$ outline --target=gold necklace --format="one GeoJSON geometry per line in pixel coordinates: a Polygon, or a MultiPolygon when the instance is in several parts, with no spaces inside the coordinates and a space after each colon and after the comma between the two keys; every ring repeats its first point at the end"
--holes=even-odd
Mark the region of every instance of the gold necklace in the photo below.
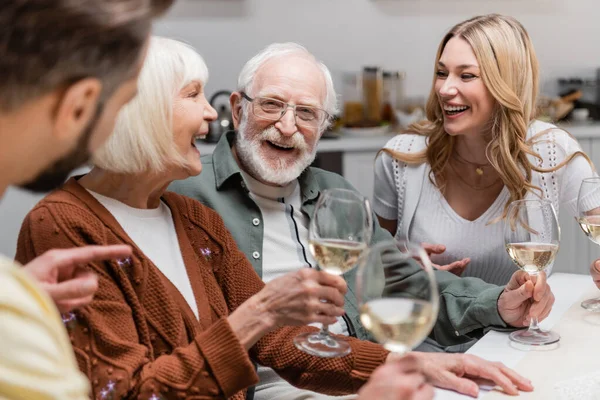
{"type": "Polygon", "coordinates": [[[490,163],[481,164],[469,161],[462,157],[458,152],[459,151],[455,151],[454,153],[453,151],[454,158],[458,161],[463,163],[475,166],[475,171],[477,175],[482,176],[484,173],[484,167],[490,166],[490,163]]]}
{"type": "Polygon", "coordinates": [[[475,190],[480,191],[488,189],[492,187],[498,183],[501,179],[499,176],[495,181],[492,182],[492,183],[482,187],[475,186],[466,181],[456,170],[454,166],[453,166],[451,162],[447,163],[449,164],[452,170],[462,183],[475,190]]]}

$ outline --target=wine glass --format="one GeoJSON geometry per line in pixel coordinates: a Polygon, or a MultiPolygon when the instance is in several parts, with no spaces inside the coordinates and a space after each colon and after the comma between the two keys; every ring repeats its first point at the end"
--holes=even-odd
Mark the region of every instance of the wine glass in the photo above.
{"type": "Polygon", "coordinates": [[[431,261],[422,246],[401,239],[401,241],[382,241],[364,252],[359,261],[357,276],[356,293],[360,309],[360,316],[363,326],[371,332],[375,339],[387,349],[399,355],[403,355],[421,343],[427,336],[436,322],[439,304],[439,295],[431,261]]]}
{"type": "MultiPolygon", "coordinates": [[[[510,257],[517,266],[531,276],[534,283],[537,275],[552,265],[559,248],[560,230],[553,204],[547,200],[535,199],[533,200],[521,200],[513,201],[509,206],[505,223],[504,234],[506,249],[510,257]]],[[[539,328],[537,317],[531,318],[529,329],[517,331],[510,333],[510,340],[522,344],[538,346],[548,345],[559,341],[560,337],[558,333],[551,331],[544,331],[539,328]]]]}
{"type": "MultiPolygon", "coordinates": [[[[583,180],[580,187],[577,203],[578,213],[578,222],[581,228],[591,241],[600,245],[600,177],[591,177],[583,180]]],[[[582,307],[591,311],[600,311],[600,298],[584,300],[581,304],[582,307]]]]}
{"type": "MultiPolygon", "coordinates": [[[[321,270],[334,275],[341,275],[351,270],[355,267],[359,257],[369,244],[371,239],[373,228],[373,221],[371,208],[368,200],[355,191],[343,189],[329,189],[322,192],[317,202],[309,227],[309,249],[321,270]]],[[[309,354],[321,357],[340,357],[350,353],[351,348],[348,342],[342,338],[330,336],[328,325],[323,325],[320,331],[316,333],[304,333],[294,338],[294,343],[297,348],[309,354]]]]}

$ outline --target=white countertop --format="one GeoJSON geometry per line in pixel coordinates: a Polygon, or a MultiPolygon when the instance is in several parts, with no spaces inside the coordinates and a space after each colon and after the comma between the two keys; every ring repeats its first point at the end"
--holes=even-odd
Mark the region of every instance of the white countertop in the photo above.
{"type": "MultiPolygon", "coordinates": [[[[556,325],[571,306],[580,300],[582,294],[594,287],[593,281],[589,275],[583,275],[556,273],[550,276],[548,282],[555,296],[555,303],[550,314],[540,325],[543,329],[550,329],[556,325]]],[[[467,352],[491,361],[499,361],[511,368],[515,368],[520,361],[531,351],[536,351],[535,349],[517,348],[512,346],[508,338],[508,332],[490,331],[467,352]]],[[[436,389],[435,400],[467,400],[472,398],[451,391],[436,389]]],[[[489,392],[489,388],[481,387],[479,399],[483,398],[489,392]]],[[[538,398],[534,390],[529,398],[538,398]]],[[[527,373],[521,371],[521,374],[527,377],[527,373]]],[[[566,365],[561,368],[568,368],[566,365]]],[[[566,346],[567,342],[562,344],[566,346]]],[[[599,295],[600,291],[596,291],[599,295]]]]}
{"type": "MultiPolygon", "coordinates": [[[[327,138],[321,139],[318,145],[318,152],[378,152],[395,134],[387,134],[385,135],[371,135],[362,137],[356,136],[344,136],[337,138],[327,138]]],[[[596,121],[595,122],[572,124],[560,124],[559,126],[566,130],[578,139],[588,139],[597,137],[600,138],[600,122],[596,121]]],[[[203,141],[197,141],[197,147],[202,155],[211,154],[217,144],[211,143],[206,143],[203,141]]]]}

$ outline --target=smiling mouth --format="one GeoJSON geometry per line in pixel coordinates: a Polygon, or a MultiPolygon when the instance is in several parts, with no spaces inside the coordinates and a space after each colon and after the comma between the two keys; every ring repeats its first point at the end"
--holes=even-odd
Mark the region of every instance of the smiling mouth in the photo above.
{"type": "Polygon", "coordinates": [[[191,140],[191,145],[192,147],[196,147],[195,144],[196,141],[199,140],[204,139],[206,138],[206,134],[196,134],[198,135],[194,135],[191,140]]]}
{"type": "Polygon", "coordinates": [[[470,109],[470,107],[468,106],[456,106],[444,105],[443,108],[444,114],[451,116],[457,115],[466,111],[470,109]]]}
{"type": "Polygon", "coordinates": [[[295,149],[295,147],[281,144],[272,142],[267,140],[266,143],[268,143],[269,146],[277,150],[289,152],[295,149]]]}

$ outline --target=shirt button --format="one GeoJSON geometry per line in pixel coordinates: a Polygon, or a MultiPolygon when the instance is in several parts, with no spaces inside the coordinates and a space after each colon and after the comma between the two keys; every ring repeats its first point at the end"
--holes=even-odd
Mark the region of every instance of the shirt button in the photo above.
{"type": "Polygon", "coordinates": [[[260,257],[260,253],[257,251],[256,251],[252,253],[253,258],[255,259],[259,259],[260,257]]]}
{"type": "Polygon", "coordinates": [[[458,331],[455,331],[455,334],[457,337],[461,335],[460,334],[458,331]]]}
{"type": "Polygon", "coordinates": [[[260,224],[260,220],[258,218],[254,218],[252,221],[252,222],[254,226],[258,226],[260,224]]]}

